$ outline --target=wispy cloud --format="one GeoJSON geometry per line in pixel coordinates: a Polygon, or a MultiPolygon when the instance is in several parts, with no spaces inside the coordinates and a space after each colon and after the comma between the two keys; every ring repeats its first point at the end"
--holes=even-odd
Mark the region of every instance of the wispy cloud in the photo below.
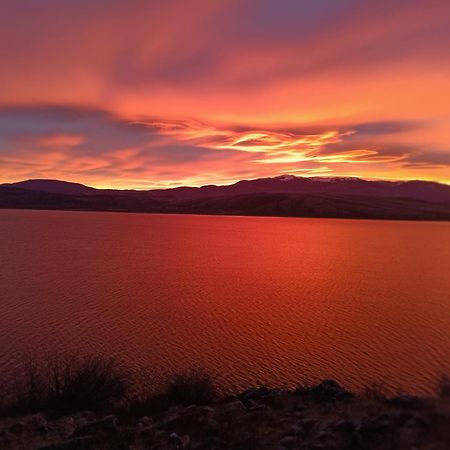
{"type": "Polygon", "coordinates": [[[6,108],[0,110],[0,163],[10,175],[9,181],[25,178],[48,177],[83,181],[92,185],[127,187],[144,187],[211,183],[211,176],[216,183],[232,182],[238,179],[289,173],[308,175],[354,171],[354,167],[363,172],[365,167],[391,168],[391,170],[406,168],[441,170],[448,162],[436,157],[428,159],[413,148],[391,147],[364,148],[360,145],[376,130],[382,130],[385,137],[388,129],[394,135],[401,130],[415,128],[411,124],[407,126],[396,123],[348,124],[340,130],[336,127],[258,127],[204,123],[198,120],[174,120],[162,118],[130,121],[109,112],[86,108],[51,106],[38,106],[6,108]]]}

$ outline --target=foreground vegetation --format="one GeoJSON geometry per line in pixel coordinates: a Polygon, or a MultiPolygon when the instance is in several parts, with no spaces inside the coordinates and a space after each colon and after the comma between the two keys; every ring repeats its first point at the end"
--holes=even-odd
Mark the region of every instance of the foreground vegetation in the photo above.
{"type": "Polygon", "coordinates": [[[44,450],[71,449],[240,449],[244,450],[259,449],[429,449],[437,450],[450,448],[450,379],[442,378],[438,383],[436,395],[432,398],[422,398],[406,395],[388,396],[379,388],[373,386],[357,394],[348,391],[332,380],[326,380],[314,386],[300,386],[294,390],[270,389],[266,387],[255,387],[234,395],[224,396],[219,394],[211,376],[199,370],[190,370],[173,376],[157,391],[141,387],[146,383],[138,382],[118,361],[102,358],[64,358],[41,365],[31,362],[26,364],[18,377],[13,391],[3,397],[0,410],[0,449],[40,449],[44,450]]]}

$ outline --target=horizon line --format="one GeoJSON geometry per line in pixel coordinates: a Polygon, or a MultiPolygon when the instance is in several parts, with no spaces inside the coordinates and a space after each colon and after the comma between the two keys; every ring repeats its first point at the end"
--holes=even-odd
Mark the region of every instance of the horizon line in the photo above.
{"type": "Polygon", "coordinates": [[[300,176],[287,173],[287,174],[266,177],[248,178],[240,179],[227,183],[219,184],[210,183],[195,185],[187,185],[183,184],[163,187],[159,186],[146,188],[120,187],[107,187],[103,185],[87,184],[77,181],[71,181],[62,179],[50,178],[29,178],[16,181],[0,183],[0,186],[5,185],[11,185],[31,181],[52,181],[76,184],[90,188],[100,190],[130,191],[143,191],[141,192],[156,190],[168,190],[180,188],[189,188],[198,189],[209,186],[222,187],[231,186],[243,181],[254,181],[266,179],[274,179],[286,177],[292,178],[303,179],[356,179],[371,182],[382,181],[394,183],[397,182],[422,182],[433,183],[448,186],[450,187],[450,180],[446,181],[439,181],[427,179],[412,178],[408,179],[399,178],[377,177],[362,177],[354,175],[329,176],[325,175],[306,175],[300,176]]]}

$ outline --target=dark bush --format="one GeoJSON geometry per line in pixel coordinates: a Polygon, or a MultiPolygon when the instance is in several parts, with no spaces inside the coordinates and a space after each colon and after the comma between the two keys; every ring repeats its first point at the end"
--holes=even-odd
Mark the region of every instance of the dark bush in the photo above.
{"type": "Polygon", "coordinates": [[[372,400],[381,401],[386,401],[389,395],[389,391],[387,387],[383,384],[379,382],[373,382],[365,385],[364,389],[362,393],[365,397],[372,400]]]}
{"type": "Polygon", "coordinates": [[[202,405],[206,405],[211,403],[217,398],[217,394],[213,379],[211,375],[201,370],[193,369],[176,374],[169,378],[166,387],[165,394],[168,400],[172,404],[182,404],[186,406],[191,404],[202,405]]]}
{"type": "Polygon", "coordinates": [[[49,394],[49,402],[56,408],[60,408],[69,409],[73,411],[85,409],[97,410],[106,408],[124,397],[130,386],[129,375],[117,361],[113,359],[104,359],[98,358],[85,358],[81,360],[69,362],[63,365],[59,371],[57,366],[54,374],[53,381],[50,385],[49,394]]]}
{"type": "Polygon", "coordinates": [[[175,374],[169,377],[167,381],[160,390],[154,390],[155,383],[151,383],[142,391],[135,392],[133,396],[122,411],[124,415],[132,417],[141,417],[147,415],[159,414],[167,410],[172,406],[181,404],[187,406],[194,404],[201,406],[210,404],[216,400],[218,396],[213,378],[210,374],[198,369],[194,369],[175,374]]]}
{"type": "Polygon", "coordinates": [[[53,359],[40,364],[33,361],[28,362],[16,376],[17,381],[13,397],[3,409],[12,413],[31,412],[44,410],[65,413],[83,410],[104,410],[124,398],[130,386],[130,379],[127,372],[115,359],[96,357],[85,357],[83,358],[65,358],[53,359]]]}

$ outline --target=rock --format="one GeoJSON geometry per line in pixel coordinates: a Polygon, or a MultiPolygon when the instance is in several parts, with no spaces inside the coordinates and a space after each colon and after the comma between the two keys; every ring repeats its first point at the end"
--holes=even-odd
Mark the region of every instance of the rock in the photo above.
{"type": "Polygon", "coordinates": [[[326,442],[334,438],[334,437],[333,433],[326,429],[323,429],[316,434],[316,439],[322,443],[326,442]]]}
{"type": "Polygon", "coordinates": [[[76,418],[75,419],[76,427],[79,428],[83,428],[89,425],[90,421],[89,421],[84,417],[78,417],[76,418]]]}
{"type": "Polygon", "coordinates": [[[362,428],[363,422],[364,421],[360,418],[356,418],[352,420],[351,421],[352,425],[354,426],[354,430],[357,431],[358,431],[362,428]]]}
{"type": "Polygon", "coordinates": [[[93,417],[91,416],[82,416],[75,420],[76,425],[76,429],[74,433],[78,436],[86,435],[90,435],[100,430],[107,432],[115,432],[119,431],[119,421],[117,416],[113,414],[102,417],[100,420],[94,417],[94,419],[90,421],[88,417],[93,417]]]}
{"type": "Polygon", "coordinates": [[[215,411],[214,408],[203,406],[191,405],[183,410],[180,416],[185,417],[197,417],[195,418],[211,417],[215,415],[215,411]]]}
{"type": "Polygon", "coordinates": [[[420,400],[418,397],[410,395],[400,395],[389,400],[389,403],[396,406],[407,409],[408,408],[415,408],[419,406],[420,404],[420,400]]]}
{"type": "Polygon", "coordinates": [[[215,419],[216,413],[215,409],[207,406],[199,406],[193,405],[186,408],[180,415],[178,419],[174,420],[171,424],[172,427],[186,429],[201,429],[203,433],[208,435],[218,429],[218,425],[215,419]]]}
{"type": "Polygon", "coordinates": [[[39,414],[33,417],[33,423],[35,426],[38,432],[43,433],[47,433],[50,429],[49,423],[46,419],[42,414],[39,414]]]}
{"type": "Polygon", "coordinates": [[[316,422],[312,419],[304,418],[306,419],[301,419],[299,422],[299,426],[301,426],[303,431],[308,432],[309,432],[316,426],[316,422]]]}
{"type": "Polygon", "coordinates": [[[92,436],[82,436],[84,437],[79,437],[63,442],[58,448],[62,450],[82,450],[93,449],[95,448],[94,444],[94,440],[92,436]]]}
{"type": "Polygon", "coordinates": [[[95,448],[94,444],[94,440],[92,436],[84,436],[82,437],[74,438],[60,443],[50,444],[38,447],[36,450],[89,450],[95,448]]]}
{"type": "Polygon", "coordinates": [[[160,419],[156,425],[159,427],[169,427],[176,421],[180,418],[185,409],[186,408],[182,405],[178,405],[171,407],[160,419]]]}
{"type": "Polygon", "coordinates": [[[181,437],[183,438],[182,439],[184,448],[189,448],[191,444],[191,439],[189,435],[185,435],[181,437]]]}
{"type": "Polygon", "coordinates": [[[332,426],[333,430],[340,432],[349,433],[353,432],[356,428],[356,424],[348,420],[342,420],[344,421],[335,422],[332,426]]]}
{"type": "Polygon", "coordinates": [[[296,446],[297,439],[295,436],[289,435],[288,436],[284,436],[279,442],[278,447],[283,449],[289,449],[294,448],[295,444],[296,446]]]}
{"type": "Polygon", "coordinates": [[[287,436],[295,436],[301,434],[303,431],[303,427],[302,427],[299,425],[293,424],[289,429],[286,435],[287,436]]]}
{"type": "Polygon", "coordinates": [[[272,409],[279,410],[283,410],[286,405],[286,399],[290,397],[289,396],[290,393],[282,390],[275,389],[271,391],[271,392],[268,396],[263,399],[264,403],[271,407],[272,409]]]}
{"type": "Polygon", "coordinates": [[[270,389],[265,386],[257,388],[252,388],[247,390],[238,396],[244,405],[248,408],[252,406],[256,403],[261,403],[268,399],[273,398],[279,395],[281,391],[278,389],[270,389]]]}
{"type": "Polygon", "coordinates": [[[315,387],[310,390],[310,393],[322,400],[338,400],[346,398],[352,395],[347,391],[334,380],[330,379],[325,380],[315,387]]]}
{"type": "Polygon", "coordinates": [[[358,448],[363,448],[363,439],[359,431],[356,431],[352,433],[350,439],[351,448],[360,449],[358,448]]]}
{"type": "Polygon", "coordinates": [[[240,399],[236,399],[234,400],[226,403],[221,406],[221,410],[226,413],[230,413],[232,414],[245,412],[247,409],[240,399]]]}
{"type": "Polygon", "coordinates": [[[251,408],[259,405],[260,404],[253,399],[251,398],[247,399],[243,399],[242,401],[244,405],[247,410],[251,409],[251,408]]]}
{"type": "Polygon", "coordinates": [[[86,418],[89,421],[95,421],[97,419],[97,415],[92,411],[84,411],[82,414],[82,416],[86,418]]]}
{"type": "MultiPolygon", "coordinates": [[[[203,450],[220,449],[224,449],[231,448],[226,440],[213,436],[215,437],[210,437],[204,438],[200,441],[194,441],[188,446],[189,450],[203,450]]],[[[239,446],[232,446],[233,450],[240,450],[241,448],[246,450],[250,447],[243,447],[239,446]]]]}
{"type": "Polygon", "coordinates": [[[104,431],[117,431],[118,427],[118,419],[116,415],[109,415],[105,417],[100,421],[100,424],[104,431]]]}
{"type": "Polygon", "coordinates": [[[86,417],[82,416],[81,417],[75,418],[76,428],[75,433],[78,435],[86,434],[90,434],[98,428],[98,422],[89,420],[86,417]]]}
{"type": "Polygon", "coordinates": [[[207,406],[203,406],[191,405],[187,407],[186,407],[182,413],[183,416],[187,416],[192,415],[205,417],[206,416],[214,416],[215,414],[215,409],[211,407],[207,406]]]}
{"type": "Polygon", "coordinates": [[[144,416],[138,420],[138,426],[141,428],[145,428],[151,426],[153,423],[153,419],[152,419],[147,416],[144,416]]]}
{"type": "Polygon", "coordinates": [[[173,432],[169,436],[168,442],[171,448],[178,449],[176,450],[185,448],[185,442],[178,434],[173,432]]]}
{"type": "Polygon", "coordinates": [[[253,433],[249,432],[243,432],[238,438],[234,445],[228,446],[223,446],[219,448],[230,448],[238,450],[242,450],[257,449],[261,448],[261,442],[259,437],[253,433]]]}
{"type": "Polygon", "coordinates": [[[361,423],[361,433],[372,433],[376,434],[385,432],[389,429],[392,428],[393,424],[391,417],[386,414],[382,415],[368,420],[369,421],[361,423]]]}
{"type": "Polygon", "coordinates": [[[23,433],[26,427],[24,423],[22,422],[16,422],[9,427],[9,431],[14,434],[18,435],[23,433]]]}
{"type": "Polygon", "coordinates": [[[402,426],[406,424],[414,415],[407,411],[402,410],[400,411],[391,412],[387,415],[390,420],[397,425],[402,426]]]}
{"type": "MultiPolygon", "coordinates": [[[[6,444],[10,441],[7,430],[3,429],[1,429],[0,432],[0,444],[4,443],[6,447],[6,444]]],[[[1,449],[1,445],[0,447],[1,449]]]]}
{"type": "Polygon", "coordinates": [[[258,388],[253,388],[249,389],[238,396],[244,403],[249,400],[252,400],[257,402],[265,399],[273,395],[276,395],[274,391],[266,387],[260,387],[258,388]]]}
{"type": "Polygon", "coordinates": [[[414,417],[408,419],[405,424],[405,427],[410,428],[416,428],[417,426],[421,426],[421,423],[417,421],[418,420],[414,417]]]}
{"type": "Polygon", "coordinates": [[[57,422],[57,427],[62,435],[66,438],[68,438],[73,435],[73,434],[77,428],[77,423],[74,417],[69,416],[61,418],[57,422]]]}
{"type": "Polygon", "coordinates": [[[305,410],[305,405],[304,405],[300,403],[296,403],[294,407],[294,411],[295,411],[297,415],[301,416],[302,415],[304,410],[305,410]]]}
{"type": "Polygon", "coordinates": [[[262,404],[256,404],[248,409],[252,412],[268,413],[272,412],[271,408],[269,406],[262,404]]]}
{"type": "MultiPolygon", "coordinates": [[[[429,417],[425,417],[418,415],[414,415],[416,416],[410,416],[406,422],[405,421],[405,426],[408,427],[412,428],[412,427],[416,428],[417,427],[422,428],[426,428],[430,427],[432,422],[429,417]]],[[[449,420],[445,418],[442,420],[446,421],[449,420]]]]}

